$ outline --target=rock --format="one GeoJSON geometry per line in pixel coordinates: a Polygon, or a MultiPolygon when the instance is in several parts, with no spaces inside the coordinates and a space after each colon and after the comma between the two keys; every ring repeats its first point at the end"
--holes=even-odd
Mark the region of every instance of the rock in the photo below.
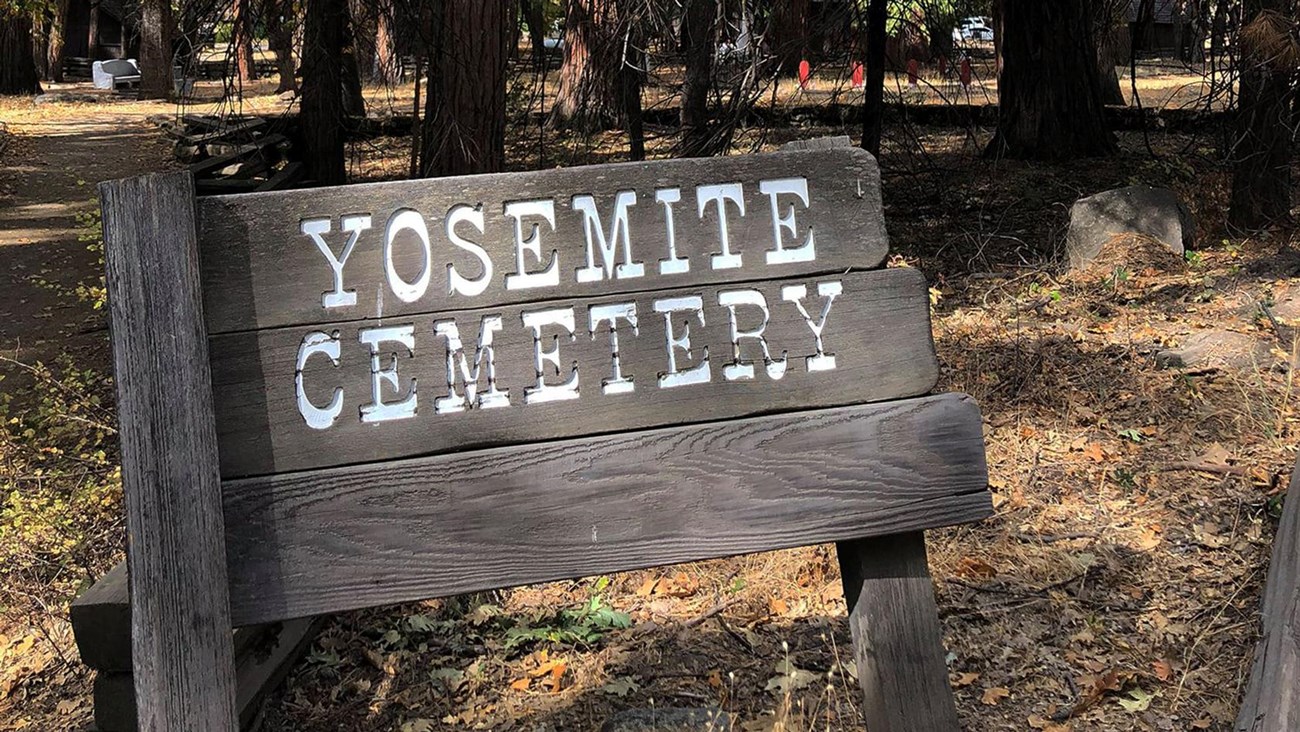
{"type": "Polygon", "coordinates": [[[1203,330],[1194,332],[1182,339],[1182,344],[1178,347],[1159,351],[1156,357],[1157,365],[1163,368],[1178,368],[1198,370],[1219,369],[1252,370],[1259,368],[1272,368],[1275,359],[1268,344],[1250,335],[1226,330],[1203,330]]]}
{"type": "Polygon", "coordinates": [[[1076,201],[1071,210],[1066,246],[1071,269],[1078,270],[1087,268],[1098,256],[1106,245],[1118,236],[1137,235],[1154,238],[1180,259],[1186,250],[1194,245],[1195,225],[1190,212],[1174,192],[1168,189],[1139,185],[1105,191],[1076,201]]]}
{"type": "Polygon", "coordinates": [[[730,732],[733,728],[730,717],[727,713],[717,708],[689,707],[669,707],[667,708],[625,710],[616,714],[602,726],[601,732],[730,732]]]}

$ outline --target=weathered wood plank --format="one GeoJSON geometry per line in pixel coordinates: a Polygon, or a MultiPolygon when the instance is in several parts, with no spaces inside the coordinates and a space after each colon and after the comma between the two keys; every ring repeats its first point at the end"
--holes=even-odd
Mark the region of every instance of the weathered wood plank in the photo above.
{"type": "Polygon", "coordinates": [[[228,599],[216,432],[200,289],[192,176],[175,172],[100,184],[116,386],[131,577],[133,666],[141,729],[149,732],[231,730],[235,725],[235,681],[228,599]]]}
{"type": "MultiPolygon", "coordinates": [[[[237,679],[237,700],[241,729],[250,729],[264,701],[287,676],[296,660],[311,642],[322,622],[318,619],[307,618],[288,621],[270,626],[257,626],[256,647],[247,649],[238,656],[236,675],[237,679]]],[[[95,720],[98,732],[136,732],[139,728],[132,678],[129,672],[105,672],[101,670],[96,676],[93,695],[95,720]]]]}
{"type": "Polygon", "coordinates": [[[1255,650],[1253,666],[1242,704],[1233,729],[1237,732],[1291,732],[1300,728],[1300,460],[1292,476],[1284,506],[1282,518],[1276,533],[1263,597],[1261,617],[1262,634],[1255,650]]]}
{"type": "Polygon", "coordinates": [[[969,396],[951,395],[461,453],[389,463],[226,482],[224,491],[233,616],[242,624],[680,562],[928,528],[976,520],[991,514],[979,411],[969,396]]]}
{"type": "MultiPolygon", "coordinates": [[[[364,422],[363,410],[373,401],[371,351],[359,335],[375,332],[373,322],[342,323],[322,327],[321,338],[337,333],[338,366],[324,353],[307,358],[302,368],[302,392],[316,408],[327,408],[339,393],[337,417],[312,427],[301,410],[295,379],[301,347],[310,332],[294,328],[219,336],[211,340],[214,387],[223,475],[226,479],[433,454],[454,450],[916,396],[932,390],[938,374],[929,325],[928,294],[923,275],[905,268],[384,321],[384,326],[409,325],[414,350],[394,340],[380,345],[381,369],[397,363],[397,382],[384,382],[380,393],[387,404],[414,398],[405,417],[382,422],[364,422]],[[462,398],[445,405],[438,401],[452,393],[448,385],[447,339],[436,334],[436,323],[452,319],[472,371],[484,316],[501,316],[500,330],[492,333],[492,372],[505,405],[464,409],[462,398]],[[576,373],[576,398],[527,404],[537,379],[534,331],[525,326],[522,313],[565,309],[577,331],[576,338],[560,337],[558,373],[554,363],[543,363],[547,385],[567,382],[576,373]],[[728,380],[728,365],[734,361],[730,308],[720,304],[720,292],[752,292],[765,301],[769,319],[764,331],[772,366],[756,339],[739,339],[742,362],[751,362],[752,378],[728,380]],[[702,310],[677,311],[673,316],[673,338],[689,335],[689,348],[672,348],[678,372],[699,368],[708,382],[667,387],[670,367],[666,317],[655,304],[697,296],[702,310]],[[617,343],[619,373],[632,391],[613,394],[614,349],[607,322],[591,325],[592,306],[634,302],[638,328],[620,319],[617,343]],[[831,360],[809,361],[818,354],[817,340],[803,313],[822,325],[822,353],[834,355],[831,360]],[[788,287],[802,288],[804,310],[782,297],[788,287]],[[822,287],[833,284],[841,293],[833,297],[821,295],[822,287]]],[[[741,332],[761,327],[764,318],[762,307],[752,304],[735,305],[737,327],[741,332]]],[[[568,336],[558,323],[543,328],[541,346],[545,352],[556,347],[555,336],[568,336]]],[[[453,371],[457,395],[465,395],[463,374],[457,361],[453,371]]],[[[480,393],[487,393],[487,362],[480,364],[480,393]]]]}
{"type": "Polygon", "coordinates": [[[129,593],[126,562],[121,562],[73,602],[70,611],[72,628],[82,662],[86,665],[102,671],[130,671],[131,640],[129,593]]]}
{"type": "Polygon", "coordinates": [[[946,667],[942,633],[927,562],[923,532],[917,531],[837,543],[837,548],[848,610],[859,680],[865,696],[864,712],[868,729],[874,732],[956,732],[960,730],[946,667]]]}
{"type": "MultiPolygon", "coordinates": [[[[131,619],[127,564],[124,560],[107,573],[73,602],[71,608],[71,622],[79,654],[83,664],[100,671],[127,673],[131,672],[131,619]]],[[[268,629],[265,625],[236,627],[232,634],[234,657],[239,660],[268,629]]]]}
{"type": "MultiPolygon", "coordinates": [[[[854,147],[750,156],[631,163],[210,198],[200,201],[202,267],[209,333],[436,312],[554,299],[837,272],[880,265],[888,249],[875,159],[854,147]],[[576,272],[587,266],[587,220],[575,196],[589,195],[609,245],[623,230],[611,228],[619,192],[635,192],[636,202],[627,207],[626,228],[632,261],[643,264],[645,274],[579,283],[576,272]],[[483,264],[472,250],[452,243],[445,230],[448,213],[460,204],[480,208],[483,230],[467,219],[456,224],[457,235],[481,246],[493,269],[485,293],[450,295],[450,266],[462,277],[476,280],[485,275],[483,264]],[[350,236],[343,228],[350,220],[357,239],[342,266],[341,289],[337,289],[331,262],[304,228],[328,227],[319,237],[341,263],[350,236]],[[815,233],[812,260],[767,264],[779,234],[785,251],[805,245],[810,230],[815,233]],[[527,274],[557,267],[557,285],[525,287],[506,278],[519,271],[518,254],[527,274]],[[806,178],[807,204],[795,193],[769,194],[759,189],[761,181],[806,178]],[[698,185],[741,185],[744,215],[736,203],[720,204],[698,185]],[[385,258],[385,233],[393,220],[392,270],[411,289],[400,298],[390,284],[385,258]],[[689,271],[661,273],[660,261],[672,260],[668,244],[667,212],[671,209],[676,259],[689,262],[689,271]],[[540,215],[505,206],[534,200],[552,202],[553,226],[540,215]],[[728,248],[739,260],[724,261],[718,207],[725,204],[728,248]],[[415,231],[400,224],[418,222],[429,234],[428,256],[415,231]],[[517,239],[528,240],[537,226],[536,253],[518,252],[517,239]],[[351,295],[325,306],[325,293],[355,293],[355,303],[343,304],[351,295]],[[681,199],[658,202],[656,194],[672,189],[681,199]],[[780,227],[775,219],[789,215],[795,231],[780,227]]],[[[627,263],[620,243],[612,261],[627,263]]],[[[604,262],[597,245],[594,260],[604,262]]]]}

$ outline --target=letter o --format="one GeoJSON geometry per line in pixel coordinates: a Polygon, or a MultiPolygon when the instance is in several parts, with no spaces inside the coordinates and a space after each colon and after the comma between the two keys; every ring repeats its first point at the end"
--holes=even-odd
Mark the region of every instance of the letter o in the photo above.
{"type": "Polygon", "coordinates": [[[432,256],[428,231],[423,216],[417,211],[410,209],[399,209],[390,216],[386,225],[384,251],[384,261],[388,282],[392,290],[401,301],[409,303],[417,301],[425,294],[431,277],[431,262],[432,256]],[[397,233],[407,228],[417,235],[423,246],[424,259],[420,276],[413,282],[407,282],[397,273],[393,257],[393,244],[397,233]]]}

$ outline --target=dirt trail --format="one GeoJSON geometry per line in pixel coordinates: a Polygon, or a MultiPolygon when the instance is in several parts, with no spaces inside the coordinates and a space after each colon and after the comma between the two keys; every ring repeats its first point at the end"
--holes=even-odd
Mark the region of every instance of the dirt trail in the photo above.
{"type": "Polygon", "coordinates": [[[96,284],[101,275],[99,258],[77,237],[86,231],[77,215],[93,212],[97,207],[97,182],[163,169],[167,166],[166,146],[155,129],[145,123],[140,113],[63,107],[58,110],[0,112],[14,138],[0,161],[0,355],[25,362],[50,361],[61,352],[75,354],[80,365],[105,369],[108,360],[103,316],[72,292],[81,284],[96,284]]]}

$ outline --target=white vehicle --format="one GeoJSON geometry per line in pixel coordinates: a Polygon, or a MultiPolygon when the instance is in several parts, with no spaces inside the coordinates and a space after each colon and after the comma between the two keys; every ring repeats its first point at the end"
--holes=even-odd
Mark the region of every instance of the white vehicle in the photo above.
{"type": "Polygon", "coordinates": [[[994,35],[991,18],[975,16],[963,19],[953,31],[953,42],[992,42],[994,35]]]}

